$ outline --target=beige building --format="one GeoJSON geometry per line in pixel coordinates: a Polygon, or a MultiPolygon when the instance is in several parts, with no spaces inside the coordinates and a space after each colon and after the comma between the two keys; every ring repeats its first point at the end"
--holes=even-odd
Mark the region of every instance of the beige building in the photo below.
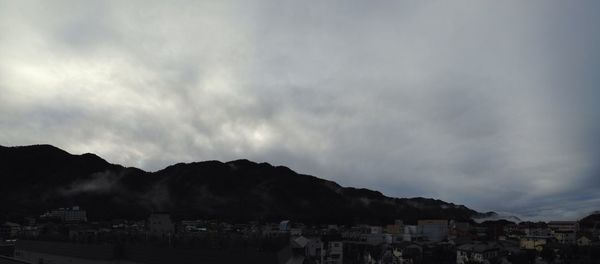
{"type": "Polygon", "coordinates": [[[534,249],[540,251],[541,251],[546,244],[547,244],[550,237],[542,236],[529,236],[521,238],[520,243],[520,247],[523,249],[534,249]]]}
{"type": "Polygon", "coordinates": [[[404,229],[404,225],[402,220],[396,220],[394,224],[392,225],[387,225],[385,228],[385,232],[389,234],[399,234],[403,233],[404,229]]]}

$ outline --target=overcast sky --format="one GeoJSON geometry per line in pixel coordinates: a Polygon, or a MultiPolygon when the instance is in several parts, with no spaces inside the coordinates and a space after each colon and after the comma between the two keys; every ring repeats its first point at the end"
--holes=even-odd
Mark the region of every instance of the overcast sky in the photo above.
{"type": "Polygon", "coordinates": [[[289,167],[301,173],[311,174],[349,186],[372,188],[393,197],[430,197],[465,205],[480,211],[496,210],[534,219],[574,219],[600,208],[600,108],[596,105],[600,99],[600,1],[156,1],[0,1],[0,145],[10,146],[49,143],[73,153],[93,152],[112,162],[154,171],[174,163],[217,159],[225,161],[243,158],[289,167]]]}

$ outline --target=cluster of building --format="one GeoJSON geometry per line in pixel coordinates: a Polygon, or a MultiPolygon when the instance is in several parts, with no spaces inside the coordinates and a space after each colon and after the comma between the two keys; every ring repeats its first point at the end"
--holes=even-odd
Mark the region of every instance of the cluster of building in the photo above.
{"type": "Polygon", "coordinates": [[[87,222],[87,213],[85,210],[81,210],[78,206],[74,206],[70,208],[60,208],[51,210],[47,212],[40,216],[41,219],[53,219],[68,223],[76,223],[87,222]]]}
{"type": "Polygon", "coordinates": [[[144,221],[115,220],[106,222],[89,222],[84,211],[77,207],[52,210],[37,218],[27,218],[22,224],[6,223],[0,227],[0,236],[6,244],[12,244],[14,252],[4,254],[0,261],[20,261],[26,263],[201,263],[197,260],[208,259],[210,263],[275,263],[298,264],[388,263],[401,264],[434,263],[543,263],[547,261],[561,261],[566,264],[575,259],[581,263],[600,263],[594,252],[600,252],[600,230],[583,228],[575,221],[555,221],[547,223],[513,223],[506,221],[487,222],[479,224],[472,221],[459,221],[440,219],[425,219],[409,224],[400,220],[384,225],[311,225],[285,220],[275,223],[254,223],[234,224],[208,220],[192,220],[174,221],[168,213],[153,213],[144,221]]]}

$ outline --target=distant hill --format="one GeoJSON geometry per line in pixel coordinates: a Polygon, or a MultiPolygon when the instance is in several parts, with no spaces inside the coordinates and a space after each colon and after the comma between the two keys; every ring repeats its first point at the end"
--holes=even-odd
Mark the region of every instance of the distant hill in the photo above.
{"type": "Polygon", "coordinates": [[[579,220],[579,224],[581,228],[588,229],[596,229],[596,230],[600,229],[600,211],[596,211],[585,217],[579,220]]]}
{"type": "Polygon", "coordinates": [[[87,210],[89,218],[98,220],[119,218],[124,219],[144,219],[153,211],[168,211],[177,219],[207,218],[238,222],[252,221],[273,221],[288,219],[310,223],[391,223],[395,219],[401,219],[413,224],[417,219],[436,218],[467,220],[481,214],[464,206],[426,198],[391,198],[372,190],[343,187],[334,182],[307,175],[299,174],[286,167],[241,160],[227,162],[211,161],[176,164],[154,173],[112,164],[93,154],[73,155],[51,145],[35,145],[20,147],[0,147],[0,214],[10,218],[41,214],[48,209],[78,205],[87,210]]]}

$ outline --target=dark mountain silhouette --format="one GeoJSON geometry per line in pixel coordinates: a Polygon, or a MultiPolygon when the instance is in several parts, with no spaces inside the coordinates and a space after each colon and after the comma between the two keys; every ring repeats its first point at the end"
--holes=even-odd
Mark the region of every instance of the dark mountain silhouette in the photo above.
{"type": "Polygon", "coordinates": [[[579,225],[581,227],[579,228],[593,230],[591,229],[600,230],[600,211],[596,211],[579,220],[579,225]]]}
{"type": "Polygon", "coordinates": [[[93,154],[73,155],[51,145],[35,145],[22,147],[0,147],[0,180],[0,214],[11,218],[40,214],[49,209],[77,205],[87,210],[89,218],[98,220],[119,218],[130,219],[144,219],[153,211],[169,211],[177,219],[208,218],[238,222],[253,221],[273,221],[288,219],[310,223],[389,223],[396,219],[402,219],[410,223],[422,218],[440,218],[466,220],[481,214],[464,206],[426,198],[391,198],[373,190],[343,187],[334,182],[307,175],[299,174],[286,167],[241,160],[227,162],[211,161],[176,164],[154,173],[112,164],[93,154]]]}

